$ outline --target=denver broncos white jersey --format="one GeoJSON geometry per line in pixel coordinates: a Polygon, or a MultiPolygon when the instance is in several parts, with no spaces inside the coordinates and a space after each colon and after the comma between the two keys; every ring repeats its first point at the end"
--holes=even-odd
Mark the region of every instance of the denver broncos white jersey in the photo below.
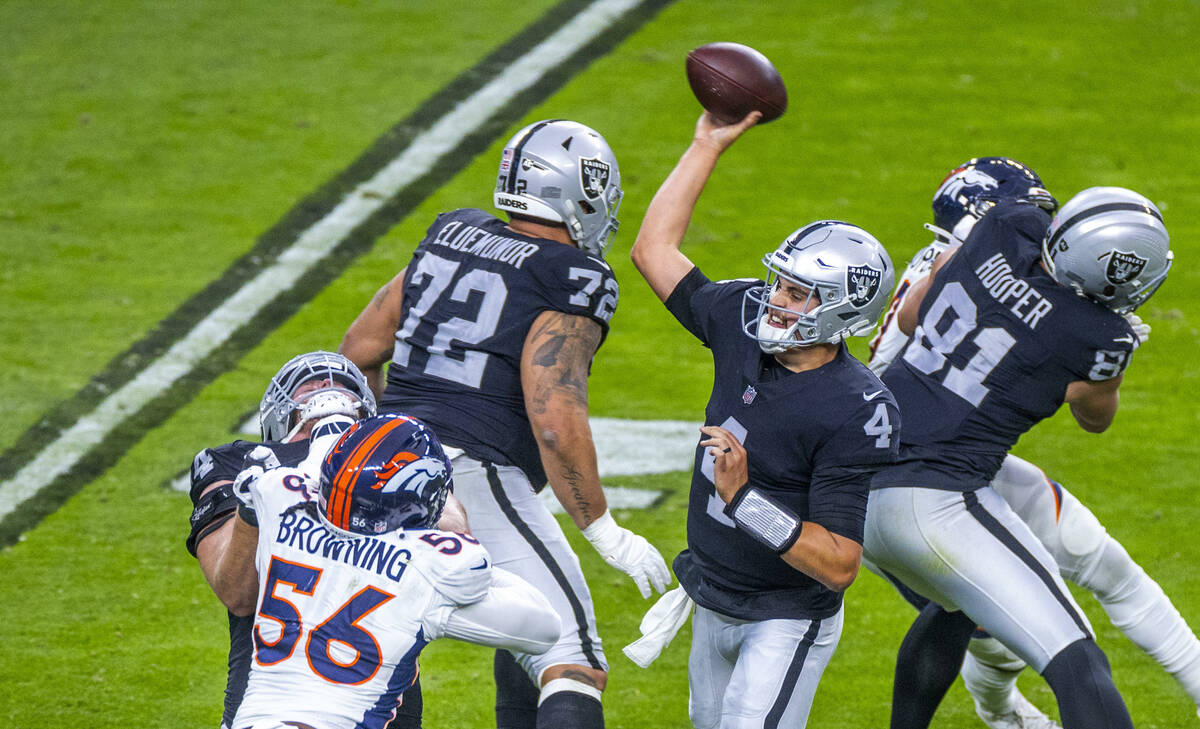
{"type": "Polygon", "coordinates": [[[327,527],[319,517],[303,470],[280,467],[263,475],[251,491],[260,527],[256,563],[259,575],[259,597],[254,629],[254,658],[245,697],[233,724],[238,729],[273,726],[288,722],[330,729],[383,728],[391,719],[401,693],[412,685],[418,671],[417,656],[427,643],[442,636],[454,608],[484,599],[493,580],[489,554],[470,536],[436,530],[402,530],[378,536],[350,536],[327,527]]]}
{"type": "Polygon", "coordinates": [[[934,241],[916,253],[908,264],[897,284],[894,294],[877,333],[870,343],[870,356],[867,365],[879,377],[883,372],[904,347],[910,337],[900,331],[895,321],[896,316],[907,292],[918,282],[929,276],[935,258],[951,244],[941,237],[935,237],[934,241]]]}

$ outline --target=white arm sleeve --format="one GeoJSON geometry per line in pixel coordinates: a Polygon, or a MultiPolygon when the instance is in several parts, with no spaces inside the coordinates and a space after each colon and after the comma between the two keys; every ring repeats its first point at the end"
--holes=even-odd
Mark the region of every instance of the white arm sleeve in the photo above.
{"type": "Polygon", "coordinates": [[[542,593],[522,578],[501,568],[493,568],[491,584],[485,597],[471,604],[454,608],[445,622],[442,636],[490,647],[503,648],[521,653],[540,654],[548,650],[558,641],[561,631],[560,619],[542,593]]]}

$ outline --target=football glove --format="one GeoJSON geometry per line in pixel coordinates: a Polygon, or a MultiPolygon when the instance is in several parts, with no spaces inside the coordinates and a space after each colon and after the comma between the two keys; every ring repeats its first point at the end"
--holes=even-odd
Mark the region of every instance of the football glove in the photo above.
{"type": "Polygon", "coordinates": [[[582,533],[607,563],[631,577],[637,586],[643,598],[649,598],[652,587],[661,594],[672,580],[670,571],[661,555],[645,538],[617,525],[610,512],[606,510],[604,514],[586,527],[582,533]]]}
{"type": "Polygon", "coordinates": [[[266,471],[261,465],[252,465],[245,468],[238,474],[231,487],[233,494],[239,501],[238,516],[249,525],[258,527],[257,516],[254,510],[251,489],[261,475],[266,471]]]}
{"type": "Polygon", "coordinates": [[[1129,312],[1123,315],[1131,327],[1138,341],[1138,346],[1147,343],[1151,329],[1150,325],[1146,323],[1135,312],[1129,312]]]}

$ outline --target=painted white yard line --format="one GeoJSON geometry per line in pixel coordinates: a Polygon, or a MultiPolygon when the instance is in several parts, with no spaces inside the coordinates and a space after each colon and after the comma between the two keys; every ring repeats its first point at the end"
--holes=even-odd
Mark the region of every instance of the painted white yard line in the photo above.
{"type": "Polygon", "coordinates": [[[509,101],[617,21],[643,0],[597,0],[541,43],[508,66],[503,72],[416,137],[406,150],[373,177],[353,190],[335,209],[308,229],[271,265],[235,293],[162,356],[65,431],[8,480],[0,484],[0,520],[67,471],[121,423],[193,369],[202,360],[228,339],[246,320],[256,315],[281,292],[285,291],[398,192],[431,170],[435,164],[509,101]]]}

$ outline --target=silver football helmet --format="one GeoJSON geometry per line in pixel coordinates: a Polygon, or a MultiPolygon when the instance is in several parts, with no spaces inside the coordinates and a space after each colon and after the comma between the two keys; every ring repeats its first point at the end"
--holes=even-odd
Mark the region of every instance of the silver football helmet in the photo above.
{"type": "Polygon", "coordinates": [[[1093,187],[1080,192],[1062,207],[1052,221],[1043,240],[1042,259],[1051,276],[1058,282],[1120,314],[1131,312],[1148,299],[1164,281],[1172,264],[1173,254],[1169,249],[1169,237],[1160,212],[1152,202],[1134,191],[1118,187],[1093,187]]]}
{"type": "MultiPolygon", "coordinates": [[[[324,351],[316,351],[296,356],[286,363],[272,378],[265,392],[259,407],[259,420],[263,441],[285,441],[303,422],[300,415],[307,403],[320,402],[323,393],[350,393],[349,404],[354,412],[343,413],[357,418],[375,416],[377,409],[375,398],[363,374],[352,362],[341,354],[324,351]],[[304,393],[297,393],[306,383],[328,382],[324,387],[305,388],[304,393]]],[[[322,416],[332,414],[327,407],[321,412],[322,416]]],[[[325,398],[334,403],[335,398],[325,398]]]]}
{"type": "Polygon", "coordinates": [[[529,217],[565,225],[571,238],[580,249],[604,257],[612,236],[618,229],[617,211],[623,196],[617,159],[603,137],[587,126],[567,120],[545,120],[526,127],[513,136],[503,150],[494,196],[494,206],[512,215],[529,217]]]}
{"type": "Polygon", "coordinates": [[[751,312],[757,304],[757,314],[752,318],[746,314],[743,329],[766,353],[777,353],[799,346],[838,342],[847,336],[864,336],[871,330],[883,312],[894,284],[894,269],[886,250],[871,234],[859,227],[839,221],[817,221],[795,231],[774,251],[764,256],[763,263],[768,269],[766,285],[752,288],[746,292],[744,311],[751,312]],[[797,308],[778,306],[770,301],[778,290],[781,278],[807,288],[809,300],[797,308]],[[817,304],[812,310],[801,314],[788,326],[775,326],[771,320],[777,318],[786,321],[807,308],[814,296],[817,304]]]}

